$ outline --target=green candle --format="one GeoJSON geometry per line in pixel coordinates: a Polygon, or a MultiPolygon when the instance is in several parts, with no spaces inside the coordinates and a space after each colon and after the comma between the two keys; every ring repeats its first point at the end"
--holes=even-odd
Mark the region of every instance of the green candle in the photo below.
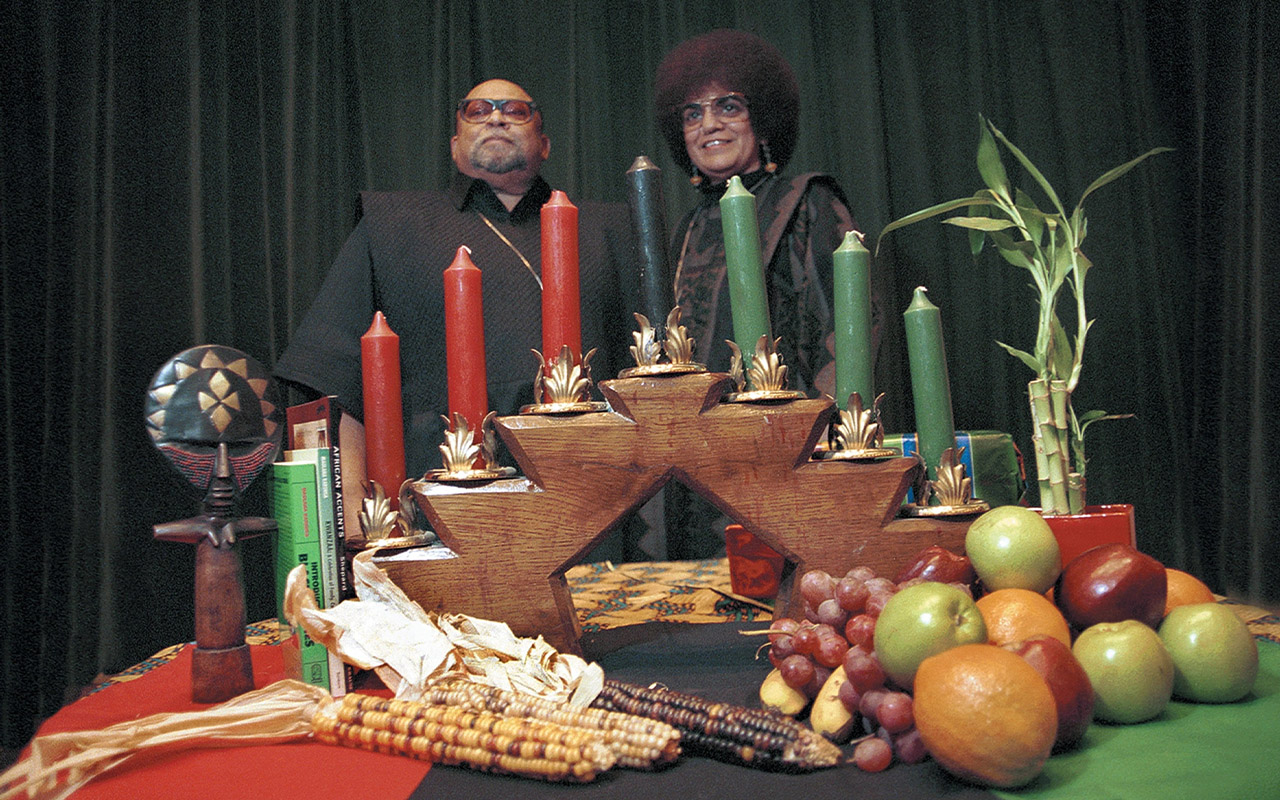
{"type": "Polygon", "coordinates": [[[835,398],[839,407],[845,409],[851,393],[856,392],[860,395],[864,408],[870,408],[873,402],[873,380],[871,295],[869,254],[857,232],[849,231],[833,255],[834,283],[833,309],[834,313],[835,398]]]}
{"type": "Polygon", "coordinates": [[[930,302],[926,295],[927,289],[922,286],[915,289],[913,299],[903,315],[907,342],[916,425],[918,451],[924,459],[930,480],[935,479],[942,452],[955,446],[955,430],[939,308],[930,302]]]}
{"type": "Polygon", "coordinates": [[[720,201],[728,283],[735,341],[742,353],[744,372],[748,371],[760,336],[772,336],[771,332],[754,196],[745,189],[739,176],[730,179],[726,190],[720,201]]]}

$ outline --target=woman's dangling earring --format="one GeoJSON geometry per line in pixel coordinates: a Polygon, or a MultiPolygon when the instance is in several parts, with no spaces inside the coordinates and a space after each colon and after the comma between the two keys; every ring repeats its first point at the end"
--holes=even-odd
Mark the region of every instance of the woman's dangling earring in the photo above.
{"type": "Polygon", "coordinates": [[[695,167],[689,180],[691,184],[696,187],[700,185],[703,181],[703,177],[699,171],[695,167]]]}
{"type": "Polygon", "coordinates": [[[776,163],[772,161],[770,150],[767,142],[761,142],[762,155],[762,159],[765,163],[764,170],[769,173],[773,173],[777,171],[778,167],[776,163]]]}

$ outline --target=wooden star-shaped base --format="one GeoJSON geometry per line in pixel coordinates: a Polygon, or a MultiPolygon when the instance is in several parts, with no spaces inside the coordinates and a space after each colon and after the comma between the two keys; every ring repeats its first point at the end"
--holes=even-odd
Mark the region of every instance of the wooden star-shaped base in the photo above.
{"type": "Polygon", "coordinates": [[[684,482],[784,556],[789,563],[775,613],[799,618],[804,609],[793,579],[810,569],[822,569],[838,576],[862,564],[891,579],[906,562],[931,543],[960,551],[971,517],[906,519],[897,515],[920,462],[910,457],[875,462],[817,461],[810,458],[836,411],[832,400],[803,399],[775,404],[720,403],[734,383],[722,372],[676,376],[641,376],[602,382],[601,388],[610,406],[607,412],[560,417],[531,415],[498,418],[494,424],[525,476],[466,487],[425,481],[413,484],[415,498],[439,536],[458,556],[449,560],[386,562],[388,575],[424,608],[461,613],[507,622],[518,635],[542,635],[558,649],[578,653],[580,630],[564,574],[598,543],[622,516],[651,498],[669,479],[684,482]]]}

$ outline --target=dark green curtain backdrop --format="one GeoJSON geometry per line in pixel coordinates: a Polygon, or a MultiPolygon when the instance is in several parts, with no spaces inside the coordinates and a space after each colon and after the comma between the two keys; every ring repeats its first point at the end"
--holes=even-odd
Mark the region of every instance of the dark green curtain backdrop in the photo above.
{"type": "MultiPolygon", "coordinates": [[[[1267,444],[1275,439],[1280,314],[1269,250],[1277,238],[1277,6],[1264,0],[1159,2],[973,0],[967,3],[705,0],[701,2],[449,0],[180,0],[165,2],[16,0],[0,10],[0,259],[3,263],[3,557],[0,686],[4,746],[16,747],[79,686],[192,636],[192,550],[151,539],[150,526],[194,514],[198,503],[150,446],[141,424],[144,390],[158,365],[190,345],[220,342],[274,364],[348,230],[357,190],[439,186],[452,171],[447,155],[452,103],[477,81],[498,75],[523,83],[543,106],[553,147],[547,177],[574,198],[623,199],[623,172],[641,152],[664,165],[670,214],[687,207],[693,195],[653,133],[648,102],[655,64],[679,40],[719,25],[750,29],[777,43],[798,70],[803,90],[802,134],[792,170],[826,170],[844,184],[861,227],[873,238],[890,219],[979,188],[974,159],[979,113],[991,118],[1036,161],[1070,203],[1102,171],[1156,145],[1175,146],[1090,201],[1091,310],[1096,317],[1078,405],[1138,415],[1092,428],[1091,501],[1135,503],[1141,549],[1200,575],[1217,590],[1271,604],[1280,599],[1280,543],[1267,444]]],[[[1004,262],[968,256],[962,232],[928,222],[893,235],[877,263],[888,318],[877,378],[890,430],[913,426],[900,316],[915,286],[926,285],[943,312],[957,424],[1010,431],[1029,454],[1024,368],[995,346],[996,338],[1027,348],[1032,332],[1031,292],[1004,262]]],[[[251,619],[271,616],[270,543],[262,538],[243,545],[251,619]]],[[[266,512],[259,486],[247,498],[246,511],[266,512]]]]}

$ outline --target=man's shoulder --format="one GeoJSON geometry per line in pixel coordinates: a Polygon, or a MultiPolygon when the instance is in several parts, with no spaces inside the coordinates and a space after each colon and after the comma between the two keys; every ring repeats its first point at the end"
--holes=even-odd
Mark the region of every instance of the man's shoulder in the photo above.
{"type": "Polygon", "coordinates": [[[357,217],[375,222],[385,219],[394,219],[419,216],[425,211],[437,212],[454,208],[447,193],[434,190],[369,190],[359,192],[357,217]]]}

